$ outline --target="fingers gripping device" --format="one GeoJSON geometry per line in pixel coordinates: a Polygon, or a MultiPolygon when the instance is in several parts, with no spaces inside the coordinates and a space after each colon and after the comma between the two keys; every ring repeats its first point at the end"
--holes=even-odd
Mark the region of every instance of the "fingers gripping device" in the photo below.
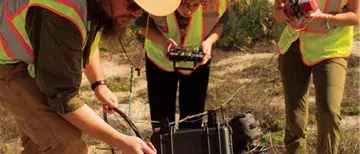
{"type": "Polygon", "coordinates": [[[179,69],[186,70],[192,70],[195,68],[196,64],[197,63],[202,61],[204,56],[203,51],[202,53],[202,48],[198,47],[191,47],[193,46],[185,47],[181,47],[177,46],[177,47],[170,48],[170,49],[167,55],[169,59],[173,61],[173,65],[175,70],[179,69]],[[191,68],[177,67],[176,64],[177,61],[188,62],[193,62],[194,64],[195,65],[191,68]]]}
{"type": "Polygon", "coordinates": [[[281,3],[280,8],[284,11],[285,15],[289,18],[293,18],[295,17],[299,19],[302,19],[306,14],[314,12],[318,9],[320,4],[319,1],[320,0],[287,0],[286,3],[281,3]]]}

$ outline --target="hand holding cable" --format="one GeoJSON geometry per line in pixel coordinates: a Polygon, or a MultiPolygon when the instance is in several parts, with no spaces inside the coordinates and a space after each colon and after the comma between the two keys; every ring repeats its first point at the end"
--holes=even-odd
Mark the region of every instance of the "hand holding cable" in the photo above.
{"type": "Polygon", "coordinates": [[[105,112],[112,114],[113,112],[113,110],[112,109],[117,107],[118,105],[118,100],[114,93],[110,91],[108,87],[105,85],[98,85],[94,90],[94,92],[96,96],[99,100],[99,101],[103,103],[103,108],[105,112]]]}

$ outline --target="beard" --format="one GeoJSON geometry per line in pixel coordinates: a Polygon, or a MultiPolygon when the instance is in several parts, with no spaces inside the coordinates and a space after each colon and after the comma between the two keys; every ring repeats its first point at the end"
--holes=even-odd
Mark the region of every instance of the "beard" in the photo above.
{"type": "Polygon", "coordinates": [[[117,37],[120,39],[122,39],[126,31],[130,26],[129,26],[130,21],[134,20],[134,17],[127,15],[122,15],[124,16],[120,16],[112,18],[109,17],[103,20],[102,23],[103,30],[102,31],[102,35],[104,38],[111,39],[117,39],[117,37]]]}
{"type": "Polygon", "coordinates": [[[109,11],[105,11],[105,8],[106,4],[99,2],[101,3],[98,5],[99,9],[98,7],[99,12],[97,14],[97,20],[99,20],[102,27],[102,37],[107,43],[110,47],[119,43],[118,41],[122,40],[127,30],[130,26],[129,27],[131,21],[135,19],[135,17],[130,14],[127,14],[113,17],[107,13],[109,11]]]}
{"type": "Polygon", "coordinates": [[[107,20],[107,21],[103,23],[102,36],[101,36],[103,41],[106,45],[110,51],[118,51],[123,49],[119,47],[120,43],[126,45],[130,38],[129,34],[130,28],[129,24],[132,19],[131,17],[121,16],[123,17],[117,17],[113,20],[107,20]]]}
{"type": "Polygon", "coordinates": [[[102,37],[107,40],[115,40],[123,38],[123,36],[127,28],[127,26],[122,26],[115,24],[112,18],[108,18],[108,19],[102,21],[102,37]]]}

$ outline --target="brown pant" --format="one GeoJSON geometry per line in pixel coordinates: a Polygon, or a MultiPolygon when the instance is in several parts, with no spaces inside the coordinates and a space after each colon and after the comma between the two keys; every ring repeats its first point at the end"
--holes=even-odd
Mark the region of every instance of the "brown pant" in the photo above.
{"type": "Polygon", "coordinates": [[[19,63],[11,65],[0,65],[0,102],[5,108],[8,111],[13,115],[22,133],[21,138],[23,149],[22,153],[36,154],[37,153],[62,154],[80,154],[87,153],[87,144],[82,139],[82,134],[80,130],[76,128],[63,118],[47,106],[45,96],[37,87],[34,79],[29,76],[27,72],[27,65],[23,63],[19,63]]]}
{"type": "Polygon", "coordinates": [[[311,67],[304,65],[301,59],[298,42],[294,42],[287,52],[279,57],[279,68],[281,72],[285,98],[286,120],[286,127],[284,141],[288,154],[307,154],[306,146],[308,115],[309,114],[308,110],[309,102],[308,103],[310,79],[312,73],[313,77],[313,81],[315,86],[316,100],[317,139],[318,140],[317,149],[317,153],[322,154],[337,154],[340,140],[340,116],[341,106],[346,78],[347,66],[347,58],[334,58],[325,60],[316,65],[311,67]]]}

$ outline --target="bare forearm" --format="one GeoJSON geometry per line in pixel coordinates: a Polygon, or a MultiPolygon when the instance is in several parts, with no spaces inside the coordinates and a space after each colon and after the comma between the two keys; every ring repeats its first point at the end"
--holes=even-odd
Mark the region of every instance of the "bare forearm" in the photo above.
{"type": "Polygon", "coordinates": [[[90,60],[89,63],[85,69],[84,72],[86,76],[90,83],[97,82],[95,81],[103,80],[105,79],[102,66],[101,65],[100,60],[99,51],[97,48],[90,60]]]}
{"type": "Polygon", "coordinates": [[[317,17],[317,20],[321,21],[319,22],[321,23],[325,23],[327,20],[331,27],[332,26],[340,27],[343,26],[354,26],[359,24],[360,18],[360,9],[359,4],[360,6],[359,0],[349,0],[346,6],[346,12],[339,13],[335,14],[325,13],[324,14],[317,17]]]}
{"type": "Polygon", "coordinates": [[[85,133],[98,139],[108,144],[119,148],[123,146],[124,142],[122,142],[126,136],[120,133],[113,128],[109,125],[96,114],[89,106],[85,105],[80,108],[70,113],[66,114],[59,114],[63,117],[73,125],[77,128],[78,128],[85,133]]]}
{"type": "Polygon", "coordinates": [[[217,24],[213,29],[211,32],[211,34],[207,37],[205,41],[207,41],[211,43],[212,44],[214,44],[219,38],[222,34],[222,30],[223,24],[217,24]]]}
{"type": "MultiPolygon", "coordinates": [[[[316,21],[317,19],[317,23],[321,23],[322,24],[326,22],[328,20],[330,25],[333,26],[349,26],[358,25],[360,20],[360,9],[359,4],[360,6],[359,0],[348,0],[348,2],[346,6],[346,12],[336,14],[322,13],[321,16],[317,16],[316,21]]],[[[273,9],[274,13],[274,17],[278,22],[282,22],[288,20],[289,20],[280,7],[280,3],[284,2],[280,0],[278,0],[274,2],[274,7],[273,9]]]]}
{"type": "Polygon", "coordinates": [[[359,23],[360,17],[353,12],[345,12],[347,13],[336,14],[334,15],[328,14],[329,18],[329,24],[332,26],[349,26],[358,25],[359,23]]]}

